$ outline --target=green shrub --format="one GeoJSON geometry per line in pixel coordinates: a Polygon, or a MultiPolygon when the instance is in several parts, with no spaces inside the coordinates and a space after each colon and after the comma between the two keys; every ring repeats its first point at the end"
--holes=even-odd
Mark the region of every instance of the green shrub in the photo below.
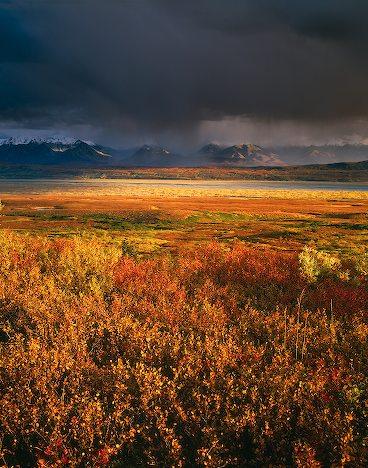
{"type": "Polygon", "coordinates": [[[314,248],[306,246],[299,255],[300,270],[303,276],[311,283],[315,282],[319,279],[330,276],[336,276],[340,277],[345,275],[341,271],[341,262],[339,258],[334,255],[321,251],[319,251],[314,248]]]}

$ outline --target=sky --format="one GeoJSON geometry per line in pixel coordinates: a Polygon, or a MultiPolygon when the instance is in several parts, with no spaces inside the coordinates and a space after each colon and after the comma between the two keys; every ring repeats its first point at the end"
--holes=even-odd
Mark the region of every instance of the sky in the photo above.
{"type": "Polygon", "coordinates": [[[368,4],[366,0],[63,0],[0,0],[0,135],[67,134],[121,147],[145,143],[165,144],[175,148],[188,148],[210,141],[225,143],[253,142],[264,145],[301,144],[366,141],[368,137],[368,4]]]}

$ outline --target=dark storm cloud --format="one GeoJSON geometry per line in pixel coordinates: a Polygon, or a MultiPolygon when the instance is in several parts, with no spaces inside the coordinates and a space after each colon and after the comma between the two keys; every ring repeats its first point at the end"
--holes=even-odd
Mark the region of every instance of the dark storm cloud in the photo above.
{"type": "Polygon", "coordinates": [[[367,34],[365,13],[367,12],[366,0],[322,0],[299,1],[291,0],[261,0],[255,1],[233,0],[226,5],[223,0],[204,0],[197,2],[172,2],[168,0],[161,0],[161,4],[168,8],[176,9],[196,21],[215,29],[243,34],[267,29],[282,30],[289,28],[299,33],[307,35],[340,40],[348,38],[355,38],[367,34]]]}
{"type": "Polygon", "coordinates": [[[30,125],[50,126],[84,124],[100,127],[160,129],[194,127],[201,121],[243,116],[259,119],[320,121],[333,118],[352,119],[366,116],[368,109],[368,94],[366,90],[368,78],[367,56],[368,2],[357,0],[299,0],[114,0],[0,1],[0,120],[30,125]]]}

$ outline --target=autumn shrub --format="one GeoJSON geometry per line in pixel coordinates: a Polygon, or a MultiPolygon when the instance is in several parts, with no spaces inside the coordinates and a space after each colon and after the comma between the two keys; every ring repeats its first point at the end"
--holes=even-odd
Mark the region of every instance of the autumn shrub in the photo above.
{"type": "Polygon", "coordinates": [[[368,276],[368,252],[366,251],[362,251],[364,252],[360,252],[353,257],[353,261],[355,270],[356,270],[357,274],[359,274],[366,277],[368,276]]]}
{"type": "Polygon", "coordinates": [[[184,249],[175,256],[162,255],[154,258],[140,258],[122,253],[120,248],[103,240],[77,238],[56,240],[2,232],[0,240],[0,455],[4,466],[163,466],[232,466],[366,466],[368,461],[367,404],[368,364],[367,286],[363,278],[353,280],[334,275],[323,275],[310,282],[301,271],[298,255],[250,248],[240,243],[225,247],[217,243],[201,246],[192,251],[184,249]]]}

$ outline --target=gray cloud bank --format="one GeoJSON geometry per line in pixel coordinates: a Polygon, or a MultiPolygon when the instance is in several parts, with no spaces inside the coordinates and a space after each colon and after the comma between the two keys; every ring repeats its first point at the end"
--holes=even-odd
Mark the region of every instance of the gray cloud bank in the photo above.
{"type": "Polygon", "coordinates": [[[368,2],[361,0],[125,0],[60,0],[56,2],[41,0],[0,1],[0,121],[2,126],[37,128],[81,128],[120,141],[151,138],[194,140],[206,138],[205,128],[218,128],[222,138],[233,118],[240,135],[259,123],[260,132],[281,126],[287,140],[287,122],[291,122],[289,132],[294,132],[296,126],[312,136],[322,127],[326,129],[326,138],[334,137],[334,130],[344,128],[346,135],[359,131],[363,136],[368,127],[365,123],[368,109],[368,2]]]}

